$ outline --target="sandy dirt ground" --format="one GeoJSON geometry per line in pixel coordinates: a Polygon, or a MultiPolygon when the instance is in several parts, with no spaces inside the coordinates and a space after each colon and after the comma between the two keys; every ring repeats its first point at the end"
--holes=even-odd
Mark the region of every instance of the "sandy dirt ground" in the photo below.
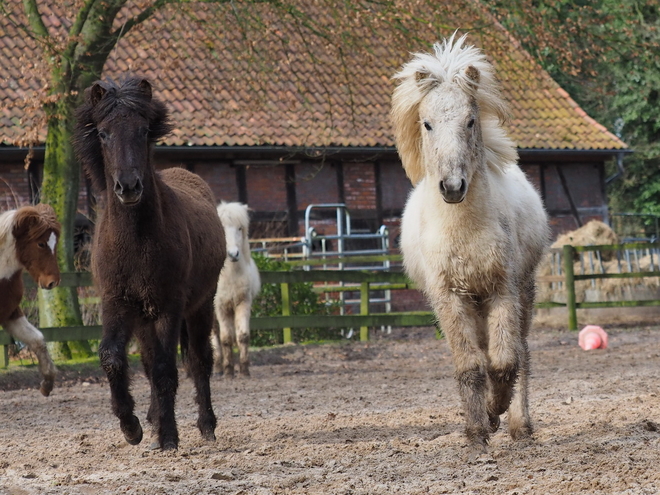
{"type": "MultiPolygon", "coordinates": [[[[229,380],[213,377],[214,408],[219,418],[216,444],[203,443],[196,427],[192,383],[182,375],[177,407],[181,444],[177,452],[149,451],[148,434],[139,446],[127,445],[110,410],[109,390],[104,377],[95,376],[66,377],[47,399],[33,389],[0,391],[0,493],[5,494],[368,494],[547,494],[651,494],[660,493],[660,408],[659,385],[660,327],[611,328],[609,349],[584,352],[577,345],[577,333],[536,329],[530,339],[532,357],[531,408],[536,431],[532,441],[514,444],[507,434],[505,417],[485,456],[470,458],[463,433],[463,420],[447,342],[435,339],[432,329],[402,330],[370,342],[287,347],[255,352],[251,378],[229,380]]],[[[146,378],[136,369],[133,388],[138,414],[144,426],[149,394],[146,378]]]]}

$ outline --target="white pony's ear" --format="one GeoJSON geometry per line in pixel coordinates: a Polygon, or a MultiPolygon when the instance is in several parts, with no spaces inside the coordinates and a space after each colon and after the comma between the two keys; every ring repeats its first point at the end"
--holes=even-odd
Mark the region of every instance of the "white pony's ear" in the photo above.
{"type": "Polygon", "coordinates": [[[414,75],[415,81],[420,82],[425,80],[429,77],[430,73],[430,72],[422,70],[417,70],[414,75]]]}
{"type": "Polygon", "coordinates": [[[470,82],[474,85],[475,89],[478,87],[480,80],[480,73],[478,69],[472,65],[469,65],[465,70],[465,74],[470,82]]]}
{"type": "Polygon", "coordinates": [[[453,81],[469,94],[476,96],[476,93],[480,86],[481,76],[480,70],[473,65],[468,65],[454,77],[453,81]]]}

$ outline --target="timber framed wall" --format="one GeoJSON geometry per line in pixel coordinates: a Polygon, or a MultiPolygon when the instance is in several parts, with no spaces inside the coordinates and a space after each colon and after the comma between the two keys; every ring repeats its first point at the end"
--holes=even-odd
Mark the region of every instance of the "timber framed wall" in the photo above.
{"type": "MultiPolygon", "coordinates": [[[[324,156],[281,149],[274,152],[244,149],[239,153],[232,150],[169,149],[164,147],[156,150],[155,157],[158,168],[181,166],[197,173],[209,183],[218,200],[246,202],[252,209],[253,233],[260,237],[279,237],[300,236],[304,234],[304,211],[309,204],[330,203],[347,203],[355,228],[374,232],[382,223],[389,227],[392,235],[391,246],[395,247],[399,220],[411,187],[395,151],[391,149],[353,151],[337,150],[324,156]]],[[[607,198],[605,191],[605,162],[612,154],[584,154],[574,152],[569,155],[529,153],[522,150],[520,165],[540,192],[550,216],[554,235],[572,230],[592,219],[608,222],[607,198]]],[[[43,150],[37,150],[30,169],[24,167],[25,152],[0,153],[0,206],[5,210],[38,200],[43,150]]],[[[82,179],[79,212],[85,216],[94,217],[94,204],[88,200],[89,183],[82,179]]],[[[313,219],[326,234],[332,234],[334,212],[318,212],[313,219]]]]}

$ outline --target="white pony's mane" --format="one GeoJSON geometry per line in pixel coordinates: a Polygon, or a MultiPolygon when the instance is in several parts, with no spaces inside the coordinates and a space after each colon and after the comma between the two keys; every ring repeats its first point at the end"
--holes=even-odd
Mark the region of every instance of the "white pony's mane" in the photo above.
{"type": "Polygon", "coordinates": [[[217,211],[223,225],[230,226],[243,227],[245,234],[247,235],[249,224],[249,219],[248,206],[242,203],[236,202],[227,202],[223,201],[217,206],[217,211]]]}
{"type": "Polygon", "coordinates": [[[501,171],[509,165],[517,162],[518,156],[515,143],[509,138],[501,125],[508,118],[508,108],[500,94],[500,86],[496,78],[494,69],[481,50],[473,46],[464,46],[467,34],[454,41],[456,32],[450,38],[433,45],[434,54],[418,53],[392,77],[399,82],[393,93],[391,114],[398,151],[405,170],[414,186],[424,177],[424,170],[421,146],[421,129],[419,117],[419,105],[426,95],[440,83],[450,82],[475,97],[480,111],[484,149],[487,165],[496,171],[501,171]],[[465,72],[470,66],[479,71],[478,83],[465,72]]]}

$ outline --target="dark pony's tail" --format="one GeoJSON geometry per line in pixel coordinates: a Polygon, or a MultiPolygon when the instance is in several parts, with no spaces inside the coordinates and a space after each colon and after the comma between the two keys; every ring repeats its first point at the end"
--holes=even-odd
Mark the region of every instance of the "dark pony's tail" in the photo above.
{"type": "Polygon", "coordinates": [[[187,352],[188,348],[189,338],[186,321],[183,318],[180,331],[180,349],[182,362],[185,367],[187,363],[187,352]]]}

